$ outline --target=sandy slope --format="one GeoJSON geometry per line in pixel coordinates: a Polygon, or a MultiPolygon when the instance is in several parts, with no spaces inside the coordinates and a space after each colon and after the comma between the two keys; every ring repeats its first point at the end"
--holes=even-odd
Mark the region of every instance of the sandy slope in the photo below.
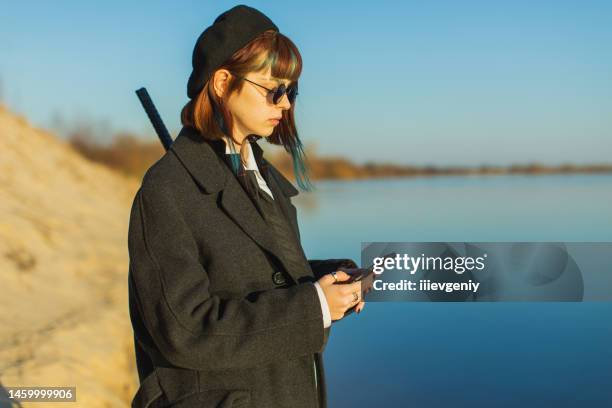
{"type": "MultiPolygon", "coordinates": [[[[77,387],[77,402],[69,405],[76,407],[123,407],[128,406],[137,384],[127,303],[127,228],[132,198],[138,186],[137,181],[124,178],[102,166],[89,162],[52,134],[33,128],[23,119],[0,107],[0,272],[2,292],[0,298],[0,382],[2,386],[17,386],[56,385],[77,387]]],[[[23,406],[39,407],[46,404],[24,402],[23,406]]]]}

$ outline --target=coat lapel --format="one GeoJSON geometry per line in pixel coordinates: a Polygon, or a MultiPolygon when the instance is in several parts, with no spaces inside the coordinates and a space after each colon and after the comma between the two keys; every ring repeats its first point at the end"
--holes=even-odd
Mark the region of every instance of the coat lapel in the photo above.
{"type": "MultiPolygon", "coordinates": [[[[219,149],[224,154],[224,141],[207,141],[193,127],[184,126],[170,148],[198,185],[207,194],[220,193],[220,205],[233,221],[262,248],[273,254],[281,263],[294,280],[298,282],[298,271],[292,271],[274,244],[265,222],[238,181],[232,174],[231,171],[214,150],[219,149]]],[[[278,173],[274,178],[271,189],[288,215],[297,237],[298,235],[295,219],[295,209],[287,197],[297,195],[298,191],[291,183],[279,173],[273,170],[269,173],[278,173]]],[[[261,160],[261,148],[255,143],[251,144],[254,151],[261,160]]]]}
{"type": "Polygon", "coordinates": [[[299,229],[297,222],[297,212],[295,206],[290,201],[285,190],[281,187],[282,183],[278,181],[281,178],[287,180],[277,170],[267,166],[268,171],[266,181],[274,196],[281,208],[293,230],[297,241],[300,242],[299,229]]]}
{"type": "Polygon", "coordinates": [[[300,242],[299,229],[297,222],[297,214],[295,206],[290,202],[289,198],[298,194],[299,192],[288,179],[287,179],[263,157],[263,149],[256,143],[251,143],[252,149],[260,172],[271,190],[273,195],[277,201],[290,224],[295,235],[297,241],[300,242]]]}

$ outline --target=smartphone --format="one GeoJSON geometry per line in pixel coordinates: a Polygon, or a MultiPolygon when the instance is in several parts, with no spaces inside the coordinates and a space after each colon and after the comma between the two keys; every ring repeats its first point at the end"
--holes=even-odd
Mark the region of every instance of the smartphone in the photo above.
{"type": "MultiPolygon", "coordinates": [[[[363,301],[365,299],[365,295],[372,289],[375,275],[373,269],[373,265],[368,268],[347,268],[341,267],[337,269],[350,275],[350,278],[344,281],[334,283],[337,284],[349,284],[357,281],[361,282],[361,295],[360,299],[363,301]]],[[[350,308],[345,312],[344,317],[354,312],[354,308],[356,307],[358,303],[356,305],[350,308]]],[[[396,253],[390,253],[382,257],[384,258],[391,257],[395,257],[396,253]]]]}

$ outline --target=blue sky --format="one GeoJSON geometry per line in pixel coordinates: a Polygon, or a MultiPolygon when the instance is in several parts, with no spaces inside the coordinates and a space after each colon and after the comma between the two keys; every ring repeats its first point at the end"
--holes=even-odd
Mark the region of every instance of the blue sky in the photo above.
{"type": "MultiPolygon", "coordinates": [[[[343,155],[357,162],[372,160],[410,164],[467,165],[524,163],[534,161],[550,164],[612,162],[612,2],[606,1],[444,1],[308,2],[252,1],[244,3],[262,10],[299,46],[304,62],[297,108],[299,132],[305,144],[315,143],[320,154],[343,155]]],[[[191,54],[196,38],[220,13],[240,2],[219,1],[55,2],[11,2],[0,15],[0,77],[3,102],[38,126],[49,127],[56,113],[68,120],[84,117],[109,123],[113,131],[124,130],[155,136],[133,90],[146,85],[170,131],[175,135],[180,128],[179,111],[187,101],[186,82],[191,70],[191,54]]]]}

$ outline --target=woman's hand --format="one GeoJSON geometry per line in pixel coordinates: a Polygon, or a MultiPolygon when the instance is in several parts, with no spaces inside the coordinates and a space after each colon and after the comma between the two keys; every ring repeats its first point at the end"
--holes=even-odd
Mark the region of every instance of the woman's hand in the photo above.
{"type": "MultiPolygon", "coordinates": [[[[323,276],[318,280],[319,284],[325,295],[330,312],[332,321],[341,319],[344,315],[346,311],[352,307],[356,306],[355,312],[359,312],[364,308],[365,304],[361,299],[361,282],[355,282],[348,284],[337,284],[331,273],[323,276]],[[358,298],[355,302],[355,297],[353,293],[357,293],[358,298]]],[[[350,275],[343,271],[336,271],[336,277],[339,282],[345,281],[349,279],[350,275]]]]}

